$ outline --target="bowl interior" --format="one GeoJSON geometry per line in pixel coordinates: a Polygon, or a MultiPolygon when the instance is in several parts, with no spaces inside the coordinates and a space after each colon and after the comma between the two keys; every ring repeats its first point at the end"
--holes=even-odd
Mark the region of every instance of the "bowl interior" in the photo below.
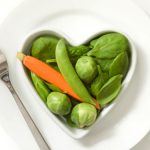
{"type": "MultiPolygon", "coordinates": [[[[109,107],[104,108],[94,124],[90,127],[88,127],[84,129],[79,129],[71,128],[62,117],[58,117],[49,111],[47,107],[42,101],[40,97],[38,95],[34,87],[30,78],[30,76],[27,70],[22,64],[23,63],[19,63],[19,69],[21,69],[23,73],[22,76],[22,78],[27,78],[27,83],[26,81],[27,86],[31,89],[29,91],[33,93],[34,93],[34,99],[36,99],[36,100],[46,112],[56,123],[58,125],[67,133],[74,138],[80,138],[84,136],[97,124],[105,117],[106,117],[112,108],[118,103],[120,98],[119,98],[124,92],[133,76],[136,64],[136,51],[133,42],[128,35],[119,31],[113,30],[108,30],[110,29],[102,31],[96,33],[91,36],[86,38],[82,44],[85,43],[87,43],[98,36],[102,35],[109,32],[119,32],[126,36],[129,41],[130,51],[131,58],[129,70],[122,84],[122,89],[118,97],[112,103],[107,106],[109,107]]],[[[22,52],[26,53],[24,54],[28,54],[30,53],[29,51],[31,47],[33,41],[37,38],[42,35],[52,35],[57,37],[66,39],[67,42],[71,45],[75,46],[73,39],[72,39],[67,35],[55,29],[48,30],[44,29],[38,29],[40,30],[36,30],[26,36],[21,48],[22,52]]]]}

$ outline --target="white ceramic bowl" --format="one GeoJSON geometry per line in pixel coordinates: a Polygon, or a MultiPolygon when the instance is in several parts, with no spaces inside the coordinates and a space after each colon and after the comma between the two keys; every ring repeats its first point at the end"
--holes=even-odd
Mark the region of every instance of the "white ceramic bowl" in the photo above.
{"type": "MultiPolygon", "coordinates": [[[[72,128],[68,125],[66,124],[64,120],[58,117],[49,111],[46,105],[44,104],[39,96],[36,91],[29,77],[26,72],[26,70],[22,64],[22,63],[18,61],[18,70],[20,70],[20,77],[23,81],[26,77],[27,80],[26,85],[29,89],[29,92],[32,92],[34,95],[35,100],[41,105],[41,109],[44,109],[49,117],[53,119],[58,126],[60,127],[68,134],[72,137],[78,139],[83,137],[91,130],[93,129],[96,124],[100,124],[102,121],[109,113],[117,103],[121,100],[120,98],[124,93],[124,92],[127,88],[131,80],[134,73],[135,68],[136,64],[136,51],[133,42],[128,35],[122,32],[115,29],[105,29],[105,30],[97,32],[98,33],[94,34],[90,37],[85,38],[85,39],[81,44],[85,43],[89,41],[95,37],[104,33],[109,32],[117,32],[121,33],[127,37],[129,41],[131,53],[131,61],[129,70],[122,84],[122,89],[119,95],[109,106],[104,109],[103,110],[98,118],[95,123],[91,126],[87,128],[83,129],[78,129],[72,128]]],[[[62,37],[66,39],[70,44],[76,46],[76,45],[73,40],[69,36],[58,30],[53,28],[49,29],[44,29],[40,28],[42,29],[35,30],[26,36],[20,48],[24,53],[28,54],[29,51],[28,51],[31,46],[31,45],[35,38],[42,35],[54,35],[58,37],[62,37]]]]}

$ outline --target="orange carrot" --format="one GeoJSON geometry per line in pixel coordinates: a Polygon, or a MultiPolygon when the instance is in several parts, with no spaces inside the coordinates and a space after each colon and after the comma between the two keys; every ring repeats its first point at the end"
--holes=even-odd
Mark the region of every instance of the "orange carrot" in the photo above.
{"type": "MultiPolygon", "coordinates": [[[[44,80],[56,86],[62,90],[64,92],[73,97],[81,102],[84,102],[84,100],[83,100],[76,94],[65,80],[63,76],[57,71],[45,63],[31,56],[27,56],[22,53],[18,52],[20,53],[17,53],[17,58],[21,60],[26,67],[31,71],[44,80]]],[[[100,107],[98,101],[97,101],[93,99],[95,101],[96,105],[95,107],[98,109],[100,109],[100,107]]]]}

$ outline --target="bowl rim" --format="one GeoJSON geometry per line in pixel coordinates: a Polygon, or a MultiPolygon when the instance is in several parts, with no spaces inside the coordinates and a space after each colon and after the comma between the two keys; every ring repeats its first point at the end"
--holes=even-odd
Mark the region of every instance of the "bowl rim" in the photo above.
{"type": "MultiPolygon", "coordinates": [[[[118,96],[117,97],[110,105],[105,108],[104,109],[93,125],[84,129],[76,129],[69,127],[70,126],[63,122],[62,122],[60,118],[56,117],[53,113],[49,111],[47,107],[43,102],[37,93],[26,72],[23,65],[20,61],[17,61],[17,70],[19,70],[20,78],[23,80],[25,80],[25,85],[26,83],[29,88],[30,92],[34,98],[34,99],[38,99],[37,102],[46,113],[47,115],[51,117],[51,118],[60,128],[64,130],[67,134],[76,139],[79,139],[83,137],[89,133],[101,120],[103,120],[120,100],[119,100],[122,95],[127,88],[129,84],[133,77],[136,65],[137,60],[137,56],[136,49],[134,43],[128,34],[125,33],[115,28],[110,29],[110,28],[106,27],[108,28],[101,29],[101,31],[99,31],[84,39],[86,40],[79,44],[83,44],[86,43],[99,35],[110,32],[117,32],[123,34],[128,39],[130,48],[131,56],[130,66],[127,74],[125,78],[122,83],[122,89],[118,96]]],[[[43,27],[41,28],[35,29],[31,31],[31,32],[27,34],[21,43],[20,48],[22,52],[26,52],[27,50],[27,48],[31,47],[31,45],[32,41],[36,39],[38,36],[43,35],[52,35],[57,37],[64,38],[70,45],[77,46],[76,43],[74,43],[73,39],[63,32],[55,28],[47,28],[43,27]]]]}

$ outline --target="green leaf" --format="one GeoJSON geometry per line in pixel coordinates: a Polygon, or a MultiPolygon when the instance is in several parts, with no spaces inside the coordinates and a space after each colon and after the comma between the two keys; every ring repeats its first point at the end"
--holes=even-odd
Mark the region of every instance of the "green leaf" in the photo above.
{"type": "Polygon", "coordinates": [[[53,68],[59,72],[61,71],[59,69],[57,63],[49,63],[48,65],[53,68]]]}
{"type": "Polygon", "coordinates": [[[32,56],[33,56],[45,62],[46,60],[50,59],[54,59],[55,57],[55,52],[56,46],[58,42],[58,38],[53,36],[42,36],[38,38],[33,42],[33,44],[31,48],[31,52],[32,56]]]}
{"type": "Polygon", "coordinates": [[[79,101],[72,97],[70,97],[71,102],[73,107],[81,102],[79,102],[79,101]]]}
{"type": "Polygon", "coordinates": [[[109,103],[116,98],[119,93],[121,89],[122,74],[121,76],[120,74],[115,76],[114,76],[109,79],[102,87],[99,92],[96,98],[99,102],[102,107],[109,103]]]}
{"type": "Polygon", "coordinates": [[[57,63],[56,60],[57,59],[48,59],[47,58],[46,63],[57,63]]]}
{"type": "Polygon", "coordinates": [[[75,64],[78,59],[85,54],[90,50],[89,47],[88,47],[84,45],[79,45],[81,46],[68,46],[67,49],[69,57],[73,65],[74,64],[75,64]]]}
{"type": "Polygon", "coordinates": [[[46,85],[43,80],[38,77],[38,76],[31,72],[31,78],[37,92],[41,98],[46,104],[47,100],[47,96],[49,95],[50,91],[48,87],[46,85]]]}
{"type": "Polygon", "coordinates": [[[93,48],[95,45],[98,39],[95,39],[91,41],[90,44],[90,48],[93,48]]]}
{"type": "MultiPolygon", "coordinates": [[[[102,73],[104,72],[99,71],[99,74],[94,80],[91,84],[90,89],[91,94],[96,97],[98,93],[103,85],[108,79],[109,77],[107,73],[102,73]]],[[[98,70],[100,70],[100,66],[98,66],[98,70]]]]}
{"type": "Polygon", "coordinates": [[[113,61],[113,62],[110,67],[109,74],[110,77],[114,76],[118,74],[123,74],[124,78],[128,70],[129,65],[129,61],[128,57],[127,52],[123,52],[119,54],[113,61]]]}
{"type": "Polygon", "coordinates": [[[54,85],[50,83],[46,82],[45,83],[48,87],[49,89],[55,92],[62,92],[63,94],[63,91],[54,85]]]}
{"type": "Polygon", "coordinates": [[[110,34],[106,34],[102,36],[97,40],[96,44],[95,44],[93,49],[86,54],[90,56],[95,56],[95,57],[104,59],[108,58],[108,59],[116,57],[118,54],[128,49],[129,45],[128,47],[128,41],[126,37],[119,33],[108,33],[110,34]]]}
{"type": "Polygon", "coordinates": [[[112,63],[114,59],[101,59],[95,58],[96,63],[100,65],[103,72],[108,72],[112,63]]]}

